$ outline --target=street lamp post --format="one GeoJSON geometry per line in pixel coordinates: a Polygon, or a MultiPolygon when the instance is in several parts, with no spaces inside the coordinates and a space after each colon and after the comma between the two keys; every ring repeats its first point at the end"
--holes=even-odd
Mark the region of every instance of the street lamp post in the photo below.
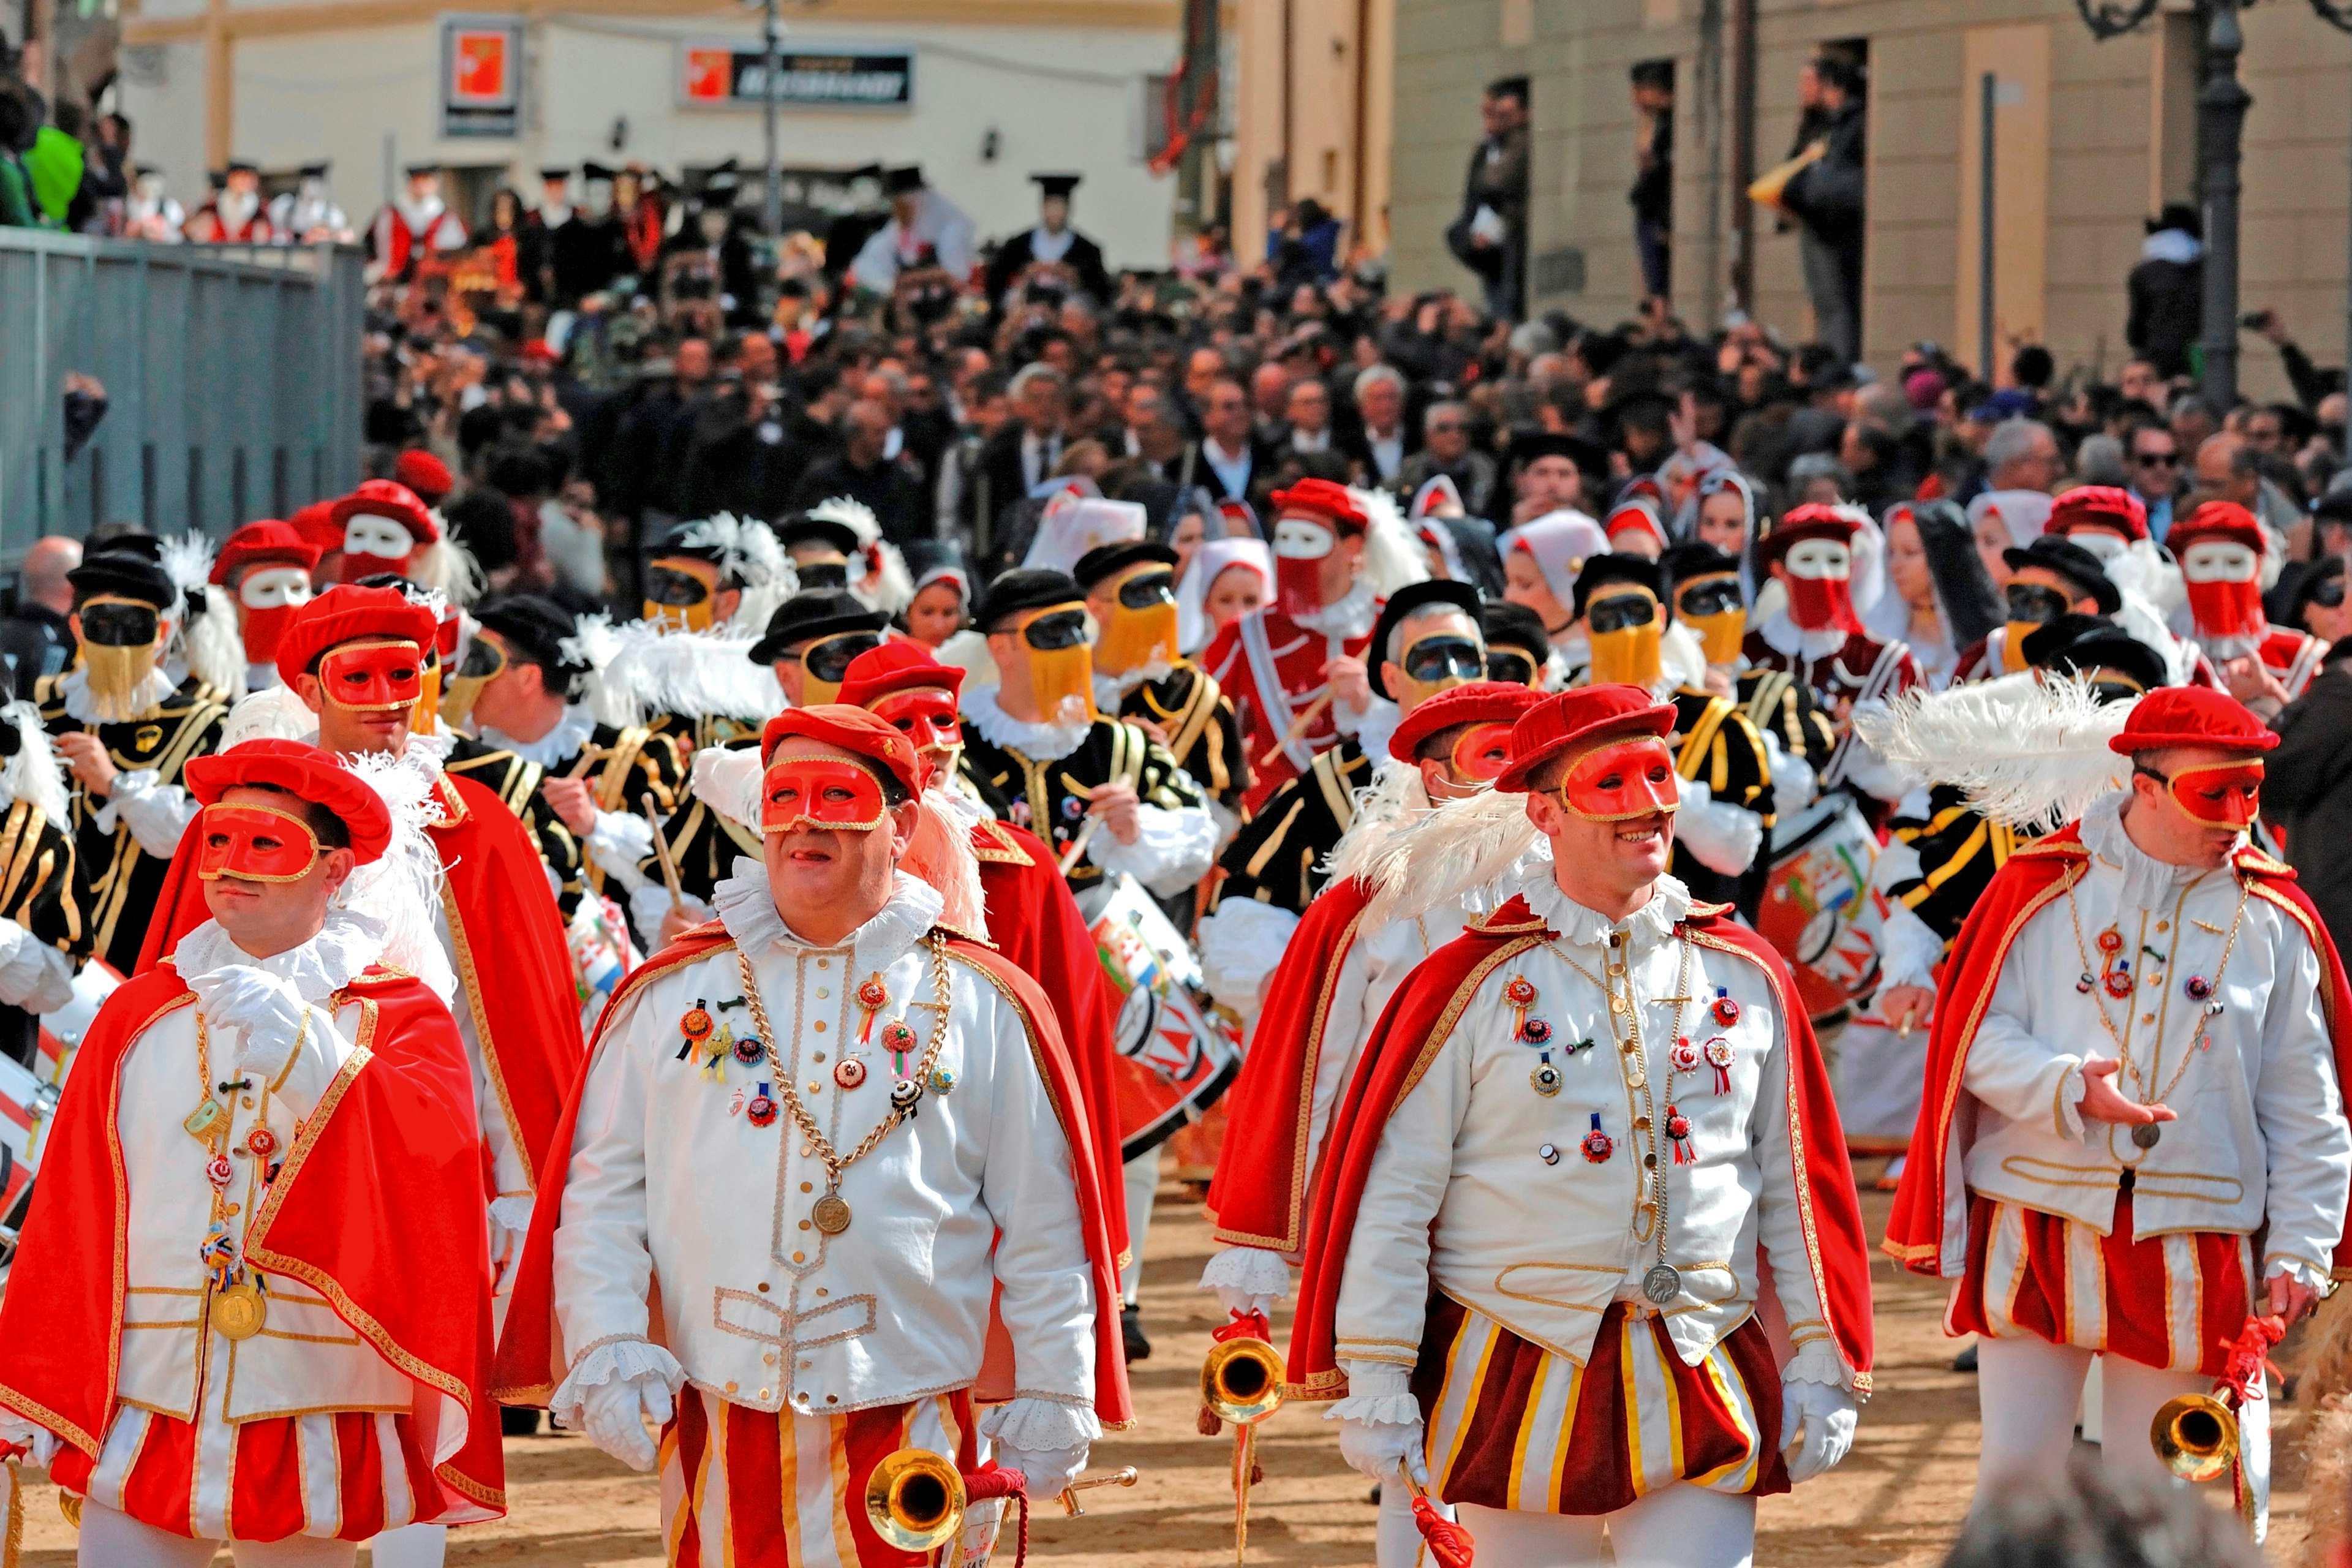
{"type": "Polygon", "coordinates": [[[2244,44],[2237,16],[2239,0],[2208,0],[2207,75],[2199,98],[2199,159],[2205,247],[2202,286],[2203,395],[2217,412],[2226,412],[2237,403],[2241,163],[2243,122],[2252,99],[2237,78],[2237,62],[2244,44]]]}
{"type": "Polygon", "coordinates": [[[782,199],[779,150],[779,91],[781,26],[778,15],[779,0],[764,0],[763,13],[764,64],[762,75],[762,98],[764,153],[764,190],[762,205],[762,227],[772,241],[781,234],[782,199]]]}

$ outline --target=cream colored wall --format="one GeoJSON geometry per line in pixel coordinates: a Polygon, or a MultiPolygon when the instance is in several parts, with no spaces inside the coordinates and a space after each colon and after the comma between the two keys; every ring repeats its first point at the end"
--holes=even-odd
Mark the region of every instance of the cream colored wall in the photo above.
{"type": "Polygon", "coordinates": [[[1363,227],[1376,250],[1386,239],[1383,216],[1389,205],[1394,91],[1394,0],[1245,0],[1225,14],[1236,32],[1238,62],[1233,196],[1236,255],[1252,262],[1263,255],[1268,216],[1266,171],[1283,156],[1283,39],[1286,7],[1291,28],[1290,197],[1312,196],[1349,224],[1350,243],[1356,235],[1358,50],[1368,50],[1365,74],[1363,227]]]}

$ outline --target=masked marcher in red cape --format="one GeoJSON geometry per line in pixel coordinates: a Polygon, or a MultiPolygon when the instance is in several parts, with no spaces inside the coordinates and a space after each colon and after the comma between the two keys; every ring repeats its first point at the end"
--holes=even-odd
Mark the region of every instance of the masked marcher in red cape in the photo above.
{"type": "Polygon", "coordinates": [[[2269,718],[2304,692],[2329,646],[2325,640],[2293,626],[2272,626],[2263,607],[2263,590],[2277,575],[2279,560],[2261,524],[2248,510],[2229,501],[2208,501],[2171,529],[2164,542],[2179,561],[2187,599],[2186,615],[2194,641],[2236,695],[2269,718]]]}
{"type": "Polygon", "coordinates": [[[1954,1280],[1946,1326],[1978,1334],[1984,1439],[1979,1491],[2063,1465],[2091,1354],[2104,1353],[2105,1464],[2116,1474],[2162,1475],[2149,1446],[2134,1440],[2167,1399],[2211,1386],[2250,1314],[2305,1315],[2330,1278],[2352,1272],[2345,1230],[2352,1149],[2341,1100],[2347,1011],[2352,1001],[2334,943],[2290,870],[2242,840],[2260,806],[2263,755],[2277,738],[2232,698],[2203,689],[2168,687],[2116,708],[2106,744],[2130,769],[2068,828],[2014,850],[1959,931],[1938,990],[1924,1101],[1884,1249],[1917,1273],[1954,1280]]]}
{"type": "MultiPolygon", "coordinates": [[[[926,818],[927,763],[894,724],[860,708],[821,703],[772,720],[762,737],[759,807],[764,853],[715,889],[719,917],[635,973],[614,997],[556,1142],[561,1201],[541,1206],[500,1355],[500,1397],[536,1400],[633,1468],[661,1469],[670,1562],[920,1563],[877,1537],[863,1507],[867,1478],[888,1452],[911,1445],[972,1470],[985,1451],[1047,1498],[1077,1475],[1101,1430],[1130,1415],[1118,1336],[1116,1274],[1085,1098],[1050,1007],[1032,981],[984,944],[942,924],[947,897],[904,868],[926,818]]],[[[966,1515],[965,1548],[984,1554],[998,1509],[983,1502],[966,1515]]]]}
{"type": "MultiPolygon", "coordinates": [[[[266,519],[241,526],[226,540],[210,573],[211,585],[226,590],[233,605],[233,616],[247,668],[244,690],[258,690],[281,684],[276,660],[278,645],[293,616],[315,593],[314,574],[322,552],[286,522],[266,519]]],[[[208,607],[206,619],[222,612],[217,605],[208,607]]]]}
{"type": "Polygon", "coordinates": [[[1697,905],[1666,872],[1677,776],[1663,740],[1675,711],[1637,687],[1604,684],[1549,698],[1517,721],[1497,790],[1519,794],[1552,853],[1523,874],[1510,900],[1415,970],[1394,997],[1334,1116],[1317,1184],[1288,1372],[1309,1396],[1335,1400],[1343,1455],[1362,1472],[1394,1485],[1402,1468],[1454,1508],[1486,1564],[1601,1560],[1604,1526],[1621,1559],[1731,1567],[1753,1556],[1755,1499],[1824,1471],[1843,1457],[1870,1384],[1871,1313],[1865,1237],[1824,1068],[1783,960],[1719,905],[1697,905]],[[1775,1346],[1758,1313],[1766,1265],[1790,1343],[1775,1346]]]}
{"type": "Polygon", "coordinates": [[[211,917],[181,934],[170,959],[116,989],[85,1039],[46,1146],[39,1186],[0,1318],[0,1437],[44,1465],[79,1507],[80,1562],[125,1568],[206,1564],[226,1541],[244,1562],[352,1563],[358,1542],[412,1522],[467,1523],[504,1513],[499,1419],[488,1398],[492,1329],[473,1078],[453,1018],[403,943],[432,942],[423,882],[399,905],[364,891],[376,870],[432,858],[420,835],[422,792],[410,794],[404,817],[353,770],[307,743],[258,739],[189,763],[194,881],[211,917]]]}

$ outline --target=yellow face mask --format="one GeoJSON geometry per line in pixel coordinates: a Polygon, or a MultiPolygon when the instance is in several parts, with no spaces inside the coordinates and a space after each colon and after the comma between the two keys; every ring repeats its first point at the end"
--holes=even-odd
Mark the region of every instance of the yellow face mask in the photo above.
{"type": "Polygon", "coordinates": [[[80,655],[94,710],[101,722],[122,722],[137,718],[142,709],[137,694],[159,663],[166,637],[163,616],[152,604],[120,595],[96,595],[83,602],[76,612],[80,623],[80,655]]]}
{"type": "Polygon", "coordinates": [[[1626,584],[1604,597],[1596,596],[1588,603],[1587,620],[1590,632],[1591,684],[1625,683],[1650,689],[1659,681],[1662,672],[1660,646],[1664,622],[1656,600],[1649,591],[1635,584],[1626,584]]]}
{"type": "Polygon", "coordinates": [[[469,641],[456,670],[442,683],[437,662],[426,677],[428,693],[436,683],[446,684],[436,706],[444,724],[453,731],[464,728],[483,689],[509,667],[506,649],[488,633],[478,632],[469,641]]]}
{"type": "Polygon", "coordinates": [[[1687,580],[1677,591],[1677,614],[1701,643],[1706,659],[1710,665],[1729,666],[1736,664],[1744,642],[1746,614],[1737,575],[1729,574],[1687,580]]]}
{"type": "Polygon", "coordinates": [[[1402,706],[1409,710],[1442,690],[1486,678],[1486,652],[1475,638],[1449,628],[1422,637],[1402,650],[1398,664],[1402,675],[1402,706]]]}
{"type": "Polygon", "coordinates": [[[706,632],[714,626],[718,572],[715,566],[693,557],[665,557],[649,563],[646,574],[646,596],[643,603],[644,619],[663,632],[683,631],[706,632]]]}
{"type": "Polygon", "coordinates": [[[1106,675],[1114,677],[1150,667],[1171,665],[1178,660],[1179,611],[1173,593],[1174,573],[1159,562],[1148,562],[1127,573],[1111,589],[1101,637],[1092,654],[1093,666],[1106,675]]]}
{"type": "Polygon", "coordinates": [[[1089,618],[1082,604],[1074,603],[1039,610],[1016,628],[1026,650],[1032,696],[1046,723],[1090,722],[1098,716],[1093,699],[1089,618]]]}
{"type": "Polygon", "coordinates": [[[835,702],[851,662],[857,657],[880,646],[880,637],[873,631],[861,630],[836,634],[808,644],[798,656],[802,665],[802,705],[806,706],[835,702]]]}

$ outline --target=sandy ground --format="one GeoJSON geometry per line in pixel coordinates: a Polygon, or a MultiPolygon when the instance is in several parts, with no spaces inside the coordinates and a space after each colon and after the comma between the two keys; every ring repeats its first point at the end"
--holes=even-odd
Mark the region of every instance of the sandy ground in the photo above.
{"type": "MultiPolygon", "coordinates": [[[[1829,1568],[1937,1564],[1956,1531],[1973,1483],[1979,1434],[1974,1378],[1949,1371],[1954,1346],[1940,1334],[1941,1293],[1881,1260],[1875,1270],[1879,1393],[1864,1412],[1853,1454],[1831,1476],[1761,1504],[1757,1563],[1829,1568]]],[[[1232,1507],[1227,1481],[1231,1438],[1205,1439],[1195,1434],[1198,1371],[1214,1325],[1210,1300],[1193,1287],[1213,1242],[1199,1205],[1164,1184],[1147,1252],[1143,1313],[1155,1353],[1132,1370],[1139,1422],[1097,1448],[1097,1470],[1132,1465],[1142,1473],[1135,1488],[1090,1491],[1087,1517],[1066,1520],[1051,1505],[1034,1515],[1032,1553],[1076,1568],[1208,1568],[1233,1562],[1232,1507]]],[[[450,1562],[556,1568],[660,1563],[656,1482],[629,1473],[579,1438],[564,1436],[508,1440],[510,1514],[503,1521],[456,1532],[450,1562]]],[[[1260,1430],[1266,1480],[1254,1491],[1248,1556],[1255,1564],[1369,1564],[1374,1514],[1364,1481],[1342,1465],[1330,1430],[1311,1406],[1281,1411],[1260,1430]]],[[[2283,1566],[2303,1561],[2301,1410],[2280,1405],[2276,1430],[2281,1472],[2268,1562],[2283,1566]]],[[[47,1486],[29,1477],[24,1568],[62,1568],[72,1562],[73,1538],[47,1486]]],[[[1864,1193],[1874,1234],[1884,1225],[1887,1198],[1864,1193]]]]}

